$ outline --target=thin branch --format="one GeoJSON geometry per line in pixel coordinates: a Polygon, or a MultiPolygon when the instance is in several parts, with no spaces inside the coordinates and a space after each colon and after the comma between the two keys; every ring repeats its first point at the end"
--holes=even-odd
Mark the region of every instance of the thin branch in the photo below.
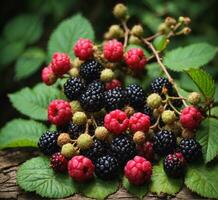
{"type": "Polygon", "coordinates": [[[124,29],[125,33],[124,34],[124,48],[126,48],[128,40],[129,33],[129,29],[128,29],[126,21],[122,21],[122,25],[124,29]]]}

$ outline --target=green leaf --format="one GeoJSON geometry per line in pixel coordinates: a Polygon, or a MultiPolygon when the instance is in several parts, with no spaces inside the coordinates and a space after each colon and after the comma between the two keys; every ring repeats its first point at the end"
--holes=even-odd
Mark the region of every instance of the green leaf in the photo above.
{"type": "Polygon", "coordinates": [[[37,143],[39,138],[46,129],[47,129],[46,126],[41,123],[31,120],[18,119],[14,119],[6,124],[0,131],[0,149],[12,147],[37,147],[37,143]]]}
{"type": "Polygon", "coordinates": [[[214,81],[211,76],[211,75],[204,71],[200,69],[192,69],[187,72],[190,77],[193,81],[200,91],[204,96],[206,98],[213,98],[213,97],[215,93],[215,85],[214,81]]]}
{"type": "Polygon", "coordinates": [[[46,56],[44,51],[42,49],[36,48],[31,48],[27,50],[26,50],[19,58],[16,63],[15,68],[15,76],[17,80],[22,79],[28,77],[38,70],[41,66],[44,61],[46,56]]]}
{"type": "Polygon", "coordinates": [[[23,42],[13,42],[9,43],[5,42],[3,45],[2,47],[1,45],[0,52],[0,66],[1,64],[0,70],[4,69],[5,67],[6,66],[12,62],[23,52],[25,45],[23,42]]]}
{"type": "Polygon", "coordinates": [[[185,184],[191,191],[195,192],[203,197],[211,198],[215,198],[218,199],[218,165],[209,166],[211,167],[201,164],[196,165],[190,165],[187,171],[185,179],[185,184]]]}
{"type": "Polygon", "coordinates": [[[24,43],[31,44],[35,42],[41,37],[43,30],[42,22],[39,16],[30,14],[22,14],[24,15],[20,15],[14,18],[10,21],[8,23],[5,27],[3,31],[3,34],[5,38],[9,41],[23,41],[24,43]]]}
{"type": "Polygon", "coordinates": [[[127,178],[125,177],[124,176],[122,183],[123,187],[130,193],[136,196],[140,199],[144,199],[143,198],[148,192],[148,185],[147,183],[139,186],[134,185],[130,183],[129,182],[127,178]]]}
{"type": "Polygon", "coordinates": [[[174,195],[178,192],[179,192],[183,184],[183,180],[181,179],[177,179],[169,178],[165,173],[163,168],[163,164],[162,161],[157,165],[153,166],[153,168],[151,180],[151,184],[150,191],[153,193],[157,193],[159,196],[161,193],[165,193],[170,195],[174,195]]]}
{"type": "Polygon", "coordinates": [[[20,187],[26,191],[31,192],[35,191],[38,194],[43,197],[52,198],[63,198],[71,195],[75,193],[76,193],[76,188],[73,181],[67,173],[65,174],[57,173],[52,169],[49,167],[50,163],[49,158],[41,157],[37,157],[27,161],[23,164],[22,164],[17,173],[17,182],[20,187]]]}
{"type": "Polygon", "coordinates": [[[9,98],[14,107],[23,114],[28,116],[31,118],[41,120],[47,120],[47,109],[49,104],[52,100],[57,99],[60,97],[61,93],[57,88],[51,86],[47,86],[41,83],[37,85],[32,89],[31,89],[27,87],[15,93],[11,94],[9,94],[9,98]]]}
{"type": "Polygon", "coordinates": [[[143,23],[154,33],[156,33],[159,25],[160,25],[162,21],[161,21],[160,17],[157,16],[151,12],[147,11],[145,13],[144,11],[144,16],[142,18],[143,23]]]}
{"type": "Polygon", "coordinates": [[[162,35],[158,36],[158,37],[154,39],[153,43],[156,50],[161,51],[165,49],[168,43],[167,41],[167,37],[165,35],[162,35]]]}
{"type": "Polygon", "coordinates": [[[165,57],[164,58],[164,64],[170,69],[176,71],[182,71],[187,70],[193,68],[198,68],[206,64],[213,59],[217,51],[216,48],[206,43],[196,43],[198,44],[193,44],[182,48],[182,47],[176,49],[166,53],[165,57]]]}
{"type": "Polygon", "coordinates": [[[198,141],[202,146],[203,156],[206,163],[214,159],[218,153],[218,120],[213,118],[207,118],[202,122],[201,126],[198,131],[196,135],[196,138],[198,141]]]}
{"type": "Polygon", "coordinates": [[[56,52],[64,52],[69,54],[72,59],[74,58],[74,55],[72,50],[75,43],[79,38],[88,38],[92,40],[94,40],[94,34],[93,29],[91,25],[88,20],[79,14],[76,15],[62,22],[51,35],[48,45],[48,49],[49,57],[51,58],[55,51],[56,52]]]}
{"type": "Polygon", "coordinates": [[[100,200],[104,199],[111,194],[116,192],[118,189],[119,184],[118,180],[109,180],[105,181],[97,178],[96,177],[93,181],[86,183],[79,184],[80,193],[81,191],[85,196],[96,199],[100,200]]]}

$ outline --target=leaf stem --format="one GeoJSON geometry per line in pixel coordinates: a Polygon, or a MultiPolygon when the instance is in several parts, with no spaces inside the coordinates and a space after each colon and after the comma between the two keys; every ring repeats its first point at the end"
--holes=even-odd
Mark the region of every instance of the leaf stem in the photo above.
{"type": "Polygon", "coordinates": [[[124,29],[125,33],[124,34],[124,48],[126,48],[128,40],[129,32],[130,32],[127,26],[127,22],[126,21],[122,21],[122,25],[124,29]]]}

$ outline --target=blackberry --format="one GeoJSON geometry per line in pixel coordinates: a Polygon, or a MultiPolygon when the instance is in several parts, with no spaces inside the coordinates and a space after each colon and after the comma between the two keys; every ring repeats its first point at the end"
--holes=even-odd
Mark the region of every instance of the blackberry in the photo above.
{"type": "Polygon", "coordinates": [[[124,106],[126,102],[125,93],[125,92],[122,88],[118,87],[119,88],[116,88],[109,90],[104,93],[104,101],[105,105],[104,103],[105,108],[107,111],[111,111],[117,109],[122,109],[124,106]]]}
{"type": "Polygon", "coordinates": [[[185,171],[185,160],[182,154],[180,153],[176,153],[174,154],[170,154],[167,156],[166,157],[163,162],[164,170],[167,175],[174,178],[178,178],[183,176],[185,171]]]}
{"type": "Polygon", "coordinates": [[[100,72],[101,72],[103,68],[101,64],[94,60],[88,60],[84,62],[80,67],[80,76],[86,80],[87,82],[91,82],[92,81],[100,78],[100,72]]]}
{"type": "Polygon", "coordinates": [[[200,144],[196,140],[192,138],[193,139],[182,139],[179,145],[179,147],[180,151],[188,162],[196,161],[200,159],[201,157],[202,159],[202,148],[200,144]]]}
{"type": "Polygon", "coordinates": [[[104,86],[103,82],[102,82],[98,80],[95,80],[87,86],[87,90],[95,90],[97,92],[104,92],[105,89],[104,86]]]}
{"type": "Polygon", "coordinates": [[[150,88],[150,92],[152,93],[155,93],[162,94],[164,88],[166,88],[167,89],[169,94],[171,94],[173,91],[173,87],[172,85],[167,78],[163,77],[159,77],[155,79],[151,82],[150,88]]]}
{"type": "Polygon", "coordinates": [[[77,100],[82,92],[83,92],[85,88],[85,84],[83,79],[76,77],[75,78],[71,78],[66,81],[64,85],[64,93],[68,99],[73,100],[77,100]]]}
{"type": "Polygon", "coordinates": [[[128,161],[132,159],[136,154],[136,148],[135,144],[130,136],[126,134],[122,134],[117,137],[116,137],[112,140],[111,147],[112,154],[116,157],[119,163],[123,168],[127,162],[128,161]]]}
{"type": "Polygon", "coordinates": [[[75,140],[76,139],[80,136],[80,134],[84,133],[85,129],[85,126],[83,125],[77,125],[71,122],[71,124],[70,122],[67,126],[67,131],[70,135],[71,139],[75,140]]]}
{"type": "Polygon", "coordinates": [[[95,172],[96,176],[102,179],[109,180],[113,178],[116,178],[119,173],[119,166],[118,162],[116,158],[110,155],[105,155],[103,156],[98,158],[95,163],[95,172]]]}
{"type": "Polygon", "coordinates": [[[109,144],[103,141],[102,141],[95,139],[93,144],[89,149],[85,150],[81,150],[80,153],[83,155],[87,157],[93,161],[95,161],[100,157],[107,154],[109,150],[109,144]]]}
{"type": "Polygon", "coordinates": [[[143,103],[144,105],[145,97],[145,93],[142,87],[137,84],[130,84],[126,89],[127,94],[127,98],[128,102],[132,107],[137,108],[142,107],[143,103]]]}
{"type": "Polygon", "coordinates": [[[142,114],[143,112],[144,114],[149,116],[150,118],[151,124],[154,124],[155,122],[156,121],[154,116],[153,115],[153,111],[149,106],[145,104],[142,110],[142,114]]]}
{"type": "Polygon", "coordinates": [[[47,131],[39,138],[38,145],[39,149],[44,153],[42,154],[48,155],[52,155],[54,153],[58,152],[59,148],[57,144],[57,139],[59,135],[60,134],[56,131],[47,131]]]}
{"type": "Polygon", "coordinates": [[[166,155],[173,152],[175,150],[176,146],[176,137],[172,131],[165,130],[161,130],[153,136],[153,143],[154,151],[159,154],[162,155],[166,155]]]}
{"type": "Polygon", "coordinates": [[[95,112],[99,111],[103,108],[104,104],[104,97],[103,92],[100,88],[99,85],[98,85],[93,84],[89,85],[86,91],[81,95],[79,100],[82,107],[85,111],[90,112],[95,112]]]}

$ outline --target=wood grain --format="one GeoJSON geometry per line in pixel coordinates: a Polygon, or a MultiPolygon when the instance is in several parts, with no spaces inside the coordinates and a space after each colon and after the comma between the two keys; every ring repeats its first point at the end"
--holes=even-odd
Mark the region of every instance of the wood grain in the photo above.
{"type": "MultiPolygon", "coordinates": [[[[16,149],[10,150],[0,151],[0,199],[15,200],[15,199],[22,200],[42,200],[44,199],[34,193],[25,192],[19,188],[16,182],[16,172],[20,164],[21,164],[28,159],[36,156],[39,154],[38,152],[28,148],[29,149],[16,149]]],[[[150,193],[143,199],[150,200],[162,199],[185,200],[191,200],[189,199],[199,200],[204,199],[193,193],[184,187],[175,197],[163,196],[156,196],[150,193]]],[[[135,200],[138,199],[125,191],[127,190],[120,188],[116,193],[109,196],[107,200],[135,200]]],[[[86,198],[78,194],[74,195],[74,196],[63,199],[66,200],[87,200],[90,198],[86,198]]]]}

